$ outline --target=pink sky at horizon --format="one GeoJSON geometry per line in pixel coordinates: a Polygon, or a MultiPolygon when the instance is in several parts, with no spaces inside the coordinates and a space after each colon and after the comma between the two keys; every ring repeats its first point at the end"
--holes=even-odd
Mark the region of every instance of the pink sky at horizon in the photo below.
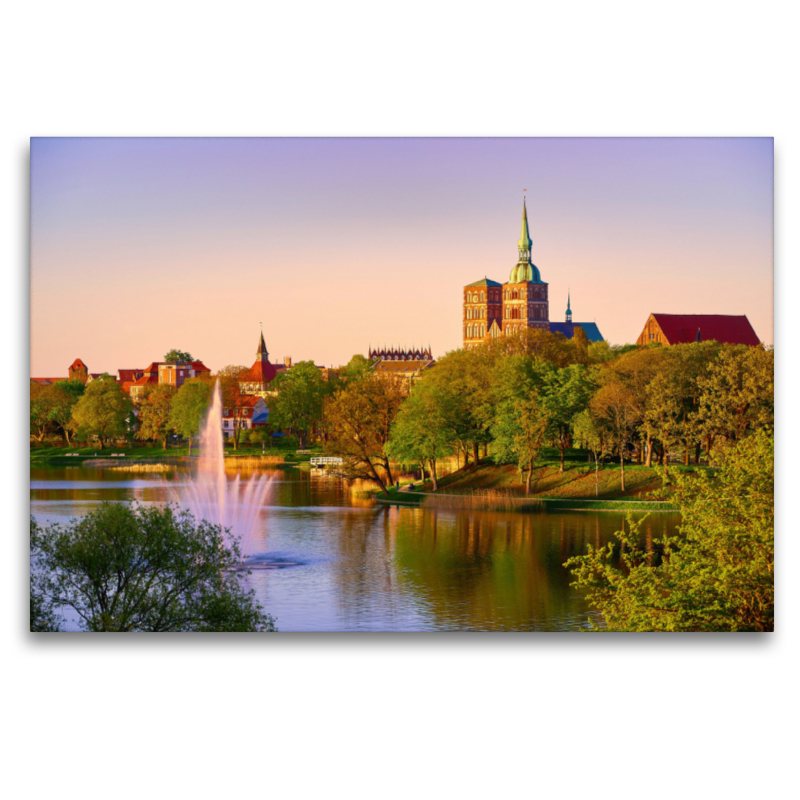
{"type": "Polygon", "coordinates": [[[650,313],[746,314],[762,342],[773,344],[773,139],[697,139],[308,139],[33,139],[31,143],[31,375],[60,377],[77,356],[94,372],[146,366],[174,347],[188,351],[214,370],[229,364],[253,364],[261,321],[271,359],[313,360],[321,366],[341,365],[370,345],[431,346],[435,357],[460,346],[462,287],[485,276],[503,283],[516,262],[523,189],[527,189],[533,260],[550,289],[550,320],[563,321],[569,289],[575,321],[594,321],[611,343],[634,342],[650,313]]]}

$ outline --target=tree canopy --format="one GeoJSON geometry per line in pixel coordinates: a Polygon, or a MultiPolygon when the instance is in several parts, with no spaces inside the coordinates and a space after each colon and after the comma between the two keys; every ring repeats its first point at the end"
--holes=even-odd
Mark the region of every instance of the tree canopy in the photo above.
{"type": "Polygon", "coordinates": [[[680,506],[682,517],[680,536],[669,536],[654,543],[653,549],[641,547],[638,524],[629,517],[628,528],[616,534],[622,549],[617,559],[615,542],[599,548],[590,547],[587,555],[571,558],[566,564],[573,572],[575,587],[586,591],[589,603],[602,614],[603,624],[599,629],[622,631],[771,631],[774,627],[774,439],[769,432],[763,429],[725,449],[719,456],[718,470],[676,476],[673,494],[680,506]]]}
{"type": "Polygon", "coordinates": [[[269,399],[270,420],[273,425],[296,436],[302,450],[310,437],[321,425],[324,400],[331,388],[313,361],[301,361],[275,379],[274,386],[277,394],[269,399]]]}
{"type": "Polygon", "coordinates": [[[78,615],[82,629],[93,632],[176,631],[275,631],[274,620],[259,607],[252,591],[246,591],[241,584],[241,553],[235,536],[226,538],[221,527],[204,521],[196,522],[190,514],[171,507],[160,508],[106,502],[96,510],[67,524],[53,523],[41,528],[31,517],[32,591],[32,627],[47,628],[53,608],[70,608],[78,615]],[[39,604],[34,609],[34,595],[39,604]]]}
{"type": "Polygon", "coordinates": [[[166,353],[164,357],[164,362],[169,363],[189,363],[195,361],[191,354],[185,351],[174,349],[172,349],[166,353]]]}
{"type": "Polygon", "coordinates": [[[80,438],[94,436],[98,438],[101,450],[105,441],[112,438],[124,436],[129,432],[133,404],[128,396],[112,377],[105,373],[87,385],[85,391],[73,408],[70,424],[80,438]]]}
{"type": "Polygon", "coordinates": [[[189,454],[191,454],[192,440],[199,435],[199,431],[208,410],[212,389],[209,381],[200,379],[191,379],[183,384],[172,399],[168,421],[168,425],[178,433],[189,439],[189,454]]]}

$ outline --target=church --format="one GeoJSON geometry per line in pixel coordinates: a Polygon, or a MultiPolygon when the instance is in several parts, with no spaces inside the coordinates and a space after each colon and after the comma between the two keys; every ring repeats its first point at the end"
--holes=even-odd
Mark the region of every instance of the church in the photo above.
{"type": "Polygon", "coordinates": [[[518,242],[518,261],[511,271],[509,280],[502,284],[487,278],[464,286],[463,313],[463,341],[465,349],[475,347],[484,342],[503,336],[513,335],[526,328],[562,333],[567,339],[572,337],[577,326],[583,329],[589,342],[600,341],[604,339],[595,323],[573,322],[569,296],[564,323],[549,322],[548,284],[542,280],[539,269],[532,263],[531,254],[532,242],[529,235],[526,204],[524,199],[521,236],[518,242]]]}

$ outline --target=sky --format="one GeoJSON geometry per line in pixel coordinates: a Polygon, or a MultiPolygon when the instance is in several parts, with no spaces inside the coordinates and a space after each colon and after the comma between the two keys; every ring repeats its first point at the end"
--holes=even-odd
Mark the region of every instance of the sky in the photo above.
{"type": "Polygon", "coordinates": [[[523,195],[526,191],[533,260],[549,287],[550,321],[563,321],[569,290],[574,322],[593,321],[610,343],[635,342],[650,313],[746,314],[762,342],[773,344],[773,140],[769,138],[219,138],[35,138],[31,140],[31,376],[60,378],[78,356],[95,372],[145,367],[173,348],[188,351],[214,371],[229,364],[252,365],[262,326],[271,360],[312,360],[320,366],[337,366],[373,346],[431,346],[435,358],[462,345],[462,286],[485,277],[504,283],[516,263],[523,195]]]}

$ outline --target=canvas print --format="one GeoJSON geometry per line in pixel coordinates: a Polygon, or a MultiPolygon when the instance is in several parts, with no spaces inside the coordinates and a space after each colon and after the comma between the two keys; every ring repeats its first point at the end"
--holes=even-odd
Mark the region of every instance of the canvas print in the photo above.
{"type": "Polygon", "coordinates": [[[33,138],[31,144],[30,474],[31,632],[98,632],[772,631],[774,615],[773,140],[769,138],[33,138]]]}

